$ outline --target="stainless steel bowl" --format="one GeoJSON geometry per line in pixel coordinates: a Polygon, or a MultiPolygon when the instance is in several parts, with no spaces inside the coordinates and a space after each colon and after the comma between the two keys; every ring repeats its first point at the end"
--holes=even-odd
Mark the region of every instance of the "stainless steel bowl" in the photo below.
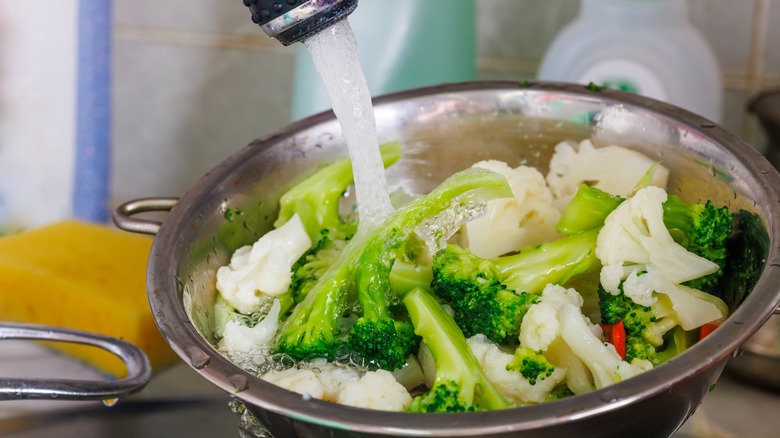
{"type": "Polygon", "coordinates": [[[628,381],[597,391],[552,403],[502,411],[441,415],[396,413],[362,410],[310,399],[266,383],[235,366],[214,349],[212,306],[215,297],[214,274],[236,248],[253,241],[270,228],[277,211],[277,198],[286,188],[314,170],[317,165],[345,155],[340,129],[330,112],[316,115],[254,142],[215,167],[179,199],[152,199],[132,201],[117,212],[117,224],[126,229],[157,234],[148,265],[148,289],[150,304],[161,332],[174,348],[201,376],[244,401],[275,437],[452,436],[521,436],[536,437],[581,436],[670,436],[697,408],[720,374],[727,359],[758,329],[780,302],[777,235],[780,224],[780,176],[768,162],[744,142],[709,121],[663,103],[624,93],[566,84],[485,82],[450,85],[411,91],[379,98],[374,102],[381,141],[400,140],[404,146],[404,157],[387,173],[391,185],[417,194],[428,191],[450,174],[486,158],[537,166],[545,173],[554,146],[561,140],[590,138],[598,145],[616,144],[640,150],[672,169],[671,190],[689,200],[708,198],[732,208],[752,210],[763,219],[772,239],[765,270],[751,294],[718,330],[680,357],[628,381]],[[133,217],[140,211],[171,210],[161,223],[133,217]]]}

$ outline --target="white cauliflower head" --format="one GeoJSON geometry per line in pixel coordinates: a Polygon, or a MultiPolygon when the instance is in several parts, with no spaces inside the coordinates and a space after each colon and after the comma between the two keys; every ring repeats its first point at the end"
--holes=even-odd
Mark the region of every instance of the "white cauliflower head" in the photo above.
{"type": "Polygon", "coordinates": [[[385,370],[369,371],[362,374],[353,368],[335,365],[324,360],[313,360],[307,367],[296,368],[279,371],[271,371],[263,375],[262,379],[286,389],[318,399],[350,406],[368,409],[392,411],[403,411],[411,404],[412,398],[404,386],[397,382],[393,374],[385,370]]]}
{"type": "Polygon", "coordinates": [[[566,380],[569,387],[576,395],[616,383],[652,367],[648,361],[635,360],[629,363],[622,360],[613,345],[604,342],[600,337],[601,329],[581,313],[582,299],[575,290],[551,284],[546,286],[538,303],[531,305],[522,322],[519,340],[521,346],[543,352],[546,358],[557,367],[566,368],[566,380]]]}
{"type": "Polygon", "coordinates": [[[490,160],[476,163],[472,166],[494,171],[506,177],[512,189],[514,197],[510,198],[495,199],[487,202],[485,214],[466,223],[463,228],[463,246],[478,256],[484,258],[494,258],[526,246],[533,245],[552,240],[559,236],[555,228],[560,217],[560,213],[552,204],[553,197],[545,181],[544,177],[536,168],[525,166],[513,168],[501,161],[490,160]]]}
{"type": "Polygon", "coordinates": [[[640,152],[613,145],[596,149],[590,140],[585,140],[577,145],[567,142],[558,144],[551,159],[547,182],[555,198],[554,204],[559,210],[563,211],[575,194],[581,184],[588,184],[611,194],[625,197],[632,193],[648,171],[652,169],[651,185],[666,188],[670,171],[640,152]]]}
{"type": "Polygon", "coordinates": [[[622,283],[623,293],[638,305],[649,306],[656,302],[655,293],[666,294],[672,302],[683,329],[690,330],[703,324],[726,317],[726,304],[714,297],[680,284],[718,271],[718,265],[685,249],[674,241],[663,221],[663,204],[667,198],[666,191],[657,187],[647,187],[638,191],[614,210],[606,219],[597,239],[596,254],[603,266],[600,276],[602,286],[609,293],[618,294],[622,283]]]}
{"type": "Polygon", "coordinates": [[[403,385],[397,382],[393,374],[385,370],[367,371],[359,380],[351,380],[346,382],[337,396],[335,402],[350,406],[370,409],[392,411],[403,411],[412,403],[412,397],[403,385]]]}
{"type": "Polygon", "coordinates": [[[267,233],[251,246],[247,245],[235,251],[228,266],[221,267],[217,273],[217,290],[228,303],[241,313],[249,314],[257,310],[267,298],[281,295],[287,291],[291,283],[291,269],[294,263],[312,246],[312,242],[299,216],[296,214],[282,226],[267,233]]]}

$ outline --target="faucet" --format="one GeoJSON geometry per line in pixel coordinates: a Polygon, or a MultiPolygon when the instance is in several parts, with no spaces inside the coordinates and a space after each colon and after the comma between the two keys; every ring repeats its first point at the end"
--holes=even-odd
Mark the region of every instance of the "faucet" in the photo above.
{"type": "Polygon", "coordinates": [[[286,46],[306,38],[324,29],[345,17],[355,10],[358,0],[243,0],[244,5],[250,9],[252,21],[261,26],[262,30],[269,36],[276,39],[281,43],[286,46]]]}

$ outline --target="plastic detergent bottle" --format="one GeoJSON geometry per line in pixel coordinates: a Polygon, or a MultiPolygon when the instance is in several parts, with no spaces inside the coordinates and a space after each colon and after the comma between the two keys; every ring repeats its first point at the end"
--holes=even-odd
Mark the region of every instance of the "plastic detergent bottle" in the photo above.
{"type": "MultiPolygon", "coordinates": [[[[476,78],[475,55],[475,0],[360,0],[358,6],[348,19],[355,34],[360,51],[361,62],[372,96],[428,85],[472,80],[476,78]]],[[[294,80],[292,118],[296,120],[330,108],[331,104],[305,47],[300,43],[296,48],[296,70],[294,80]]]]}
{"type": "Polygon", "coordinates": [[[544,56],[538,74],[540,80],[590,83],[635,93],[671,103],[717,122],[721,121],[723,92],[721,71],[713,52],[703,37],[690,23],[687,0],[580,0],[580,15],[559,33],[544,56]]]}

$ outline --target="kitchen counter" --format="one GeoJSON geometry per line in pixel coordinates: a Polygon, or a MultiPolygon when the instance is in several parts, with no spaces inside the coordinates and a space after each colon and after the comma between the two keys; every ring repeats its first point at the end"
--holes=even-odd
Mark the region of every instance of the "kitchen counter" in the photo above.
{"type": "MultiPolygon", "coordinates": [[[[190,437],[239,436],[239,416],[231,411],[230,404],[231,397],[202,378],[185,364],[181,363],[158,374],[144,390],[121,401],[113,407],[106,407],[98,402],[28,401],[0,402],[0,436],[19,438],[58,436],[77,436],[81,438],[121,437],[185,436],[190,437]]],[[[780,429],[780,393],[765,391],[737,380],[725,372],[694,415],[673,438],[735,438],[739,437],[768,438],[777,436],[780,429]]],[[[81,378],[95,378],[95,373],[39,347],[20,342],[8,341],[0,344],[0,376],[9,377],[19,370],[38,368],[36,374],[45,375],[44,370],[57,369],[59,373],[81,378]]]]}

